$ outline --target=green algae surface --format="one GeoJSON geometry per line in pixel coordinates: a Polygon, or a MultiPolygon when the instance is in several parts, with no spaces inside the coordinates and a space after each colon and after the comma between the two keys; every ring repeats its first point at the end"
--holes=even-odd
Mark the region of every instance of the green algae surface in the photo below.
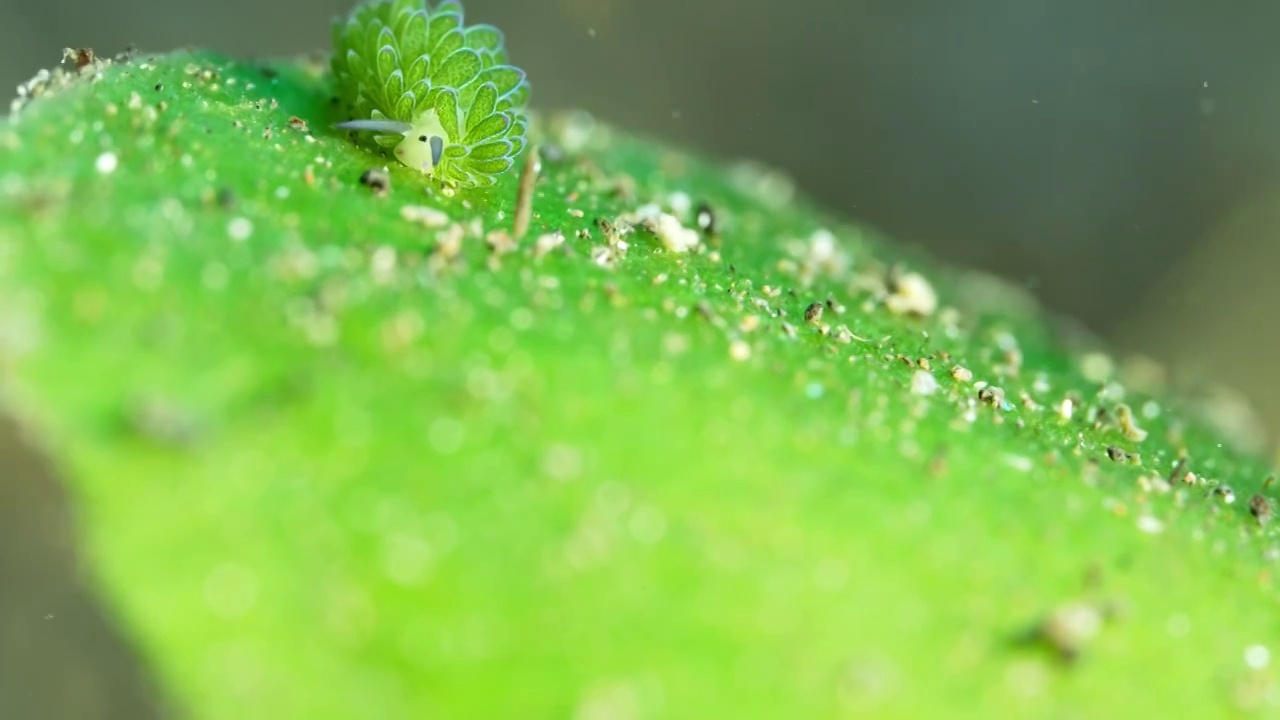
{"type": "Polygon", "coordinates": [[[250,63],[194,52],[138,57],[40,78],[0,127],[0,352],[5,410],[23,420],[58,465],[73,496],[83,554],[101,594],[181,712],[193,718],[617,718],[976,717],[1217,716],[1274,711],[1280,692],[1270,654],[1280,649],[1267,464],[1154,383],[1130,382],[1104,353],[1065,342],[1045,315],[1008,288],[944,267],[810,204],[780,175],[755,165],[714,163],[628,135],[576,113],[534,118],[541,158],[528,233],[515,237],[520,166],[488,190],[448,192],[334,131],[333,93],[320,63],[250,63]]]}

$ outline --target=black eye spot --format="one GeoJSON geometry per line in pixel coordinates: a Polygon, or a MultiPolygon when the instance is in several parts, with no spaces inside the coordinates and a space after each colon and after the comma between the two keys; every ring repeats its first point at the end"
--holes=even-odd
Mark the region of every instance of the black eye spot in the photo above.
{"type": "Polygon", "coordinates": [[[418,138],[420,142],[426,143],[428,140],[428,136],[426,135],[422,135],[418,138]]]}

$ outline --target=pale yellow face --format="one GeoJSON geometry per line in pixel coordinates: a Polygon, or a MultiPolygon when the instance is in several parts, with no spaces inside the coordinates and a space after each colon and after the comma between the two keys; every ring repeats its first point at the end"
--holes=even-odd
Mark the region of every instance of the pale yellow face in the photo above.
{"type": "Polygon", "coordinates": [[[447,137],[444,129],[433,108],[419,116],[409,129],[403,133],[404,139],[395,147],[394,155],[405,165],[421,171],[428,176],[432,175],[441,158],[447,137]]]}

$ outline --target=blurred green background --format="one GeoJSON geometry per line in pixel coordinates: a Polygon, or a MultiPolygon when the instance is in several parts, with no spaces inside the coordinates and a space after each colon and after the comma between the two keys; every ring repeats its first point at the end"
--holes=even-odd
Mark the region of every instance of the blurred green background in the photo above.
{"type": "MultiPolygon", "coordinates": [[[[1178,372],[1220,380],[1250,400],[1272,432],[1280,423],[1280,394],[1272,372],[1280,343],[1273,314],[1280,304],[1280,45],[1274,41],[1280,5],[1254,0],[1220,4],[1174,0],[1137,2],[1018,0],[794,0],[468,0],[468,18],[503,28],[515,61],[529,71],[539,109],[579,107],[618,125],[722,157],[756,157],[789,172],[802,190],[825,205],[947,259],[1004,276],[1127,351],[1149,355],[1178,372]]],[[[0,453],[15,482],[2,483],[0,565],[10,591],[0,591],[0,695],[74,686],[64,697],[84,707],[46,708],[49,717],[144,717],[142,681],[126,672],[128,649],[116,639],[73,579],[75,564],[53,473],[6,428],[0,453]],[[78,621],[53,624],[37,645],[22,639],[31,602],[78,621]]],[[[286,55],[327,49],[330,18],[349,9],[350,0],[225,0],[217,4],[174,1],[0,0],[0,85],[10,89],[60,58],[61,48],[87,46],[110,55],[132,44],[149,51],[199,45],[246,56],[286,55]]]]}

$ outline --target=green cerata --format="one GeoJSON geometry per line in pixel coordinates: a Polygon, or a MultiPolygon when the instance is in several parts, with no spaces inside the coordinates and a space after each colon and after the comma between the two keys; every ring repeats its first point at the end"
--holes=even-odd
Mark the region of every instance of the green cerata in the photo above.
{"type": "Polygon", "coordinates": [[[508,63],[502,32],[486,24],[464,26],[462,5],[455,0],[444,0],[433,8],[423,0],[375,0],[361,4],[334,23],[334,52],[331,65],[339,96],[347,105],[352,120],[338,125],[342,129],[373,132],[373,140],[404,164],[453,186],[470,187],[491,185],[512,166],[525,147],[528,121],[524,111],[531,91],[523,71],[508,63]]]}

